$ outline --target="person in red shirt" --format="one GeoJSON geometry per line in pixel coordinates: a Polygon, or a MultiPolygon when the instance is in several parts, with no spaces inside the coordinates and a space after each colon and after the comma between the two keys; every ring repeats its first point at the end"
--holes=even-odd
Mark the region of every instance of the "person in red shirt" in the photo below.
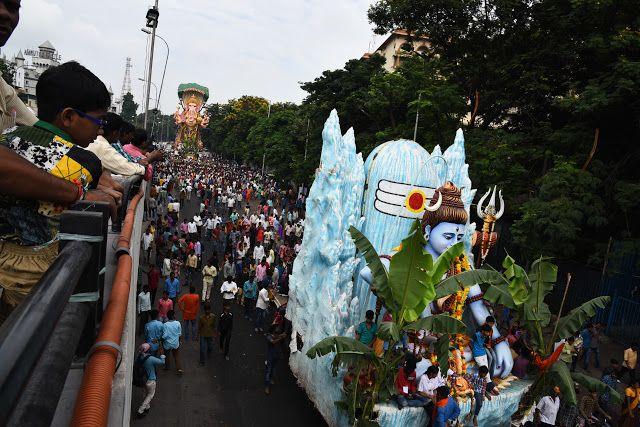
{"type": "Polygon", "coordinates": [[[263,225],[259,225],[257,229],[256,240],[256,241],[261,242],[263,242],[264,236],[264,230],[262,226],[263,225]]]}
{"type": "Polygon", "coordinates": [[[407,357],[403,366],[399,370],[395,381],[396,399],[399,410],[408,407],[423,407],[428,403],[428,399],[418,394],[417,389],[415,367],[416,369],[416,363],[414,357],[407,357]]]}
{"type": "Polygon", "coordinates": [[[161,277],[161,272],[158,267],[154,265],[150,265],[148,273],[148,284],[150,292],[150,303],[152,307],[154,305],[158,284],[161,277]]]}
{"type": "Polygon", "coordinates": [[[188,294],[182,295],[178,301],[178,306],[183,313],[183,319],[185,323],[184,332],[185,340],[189,340],[189,325],[191,325],[192,339],[197,341],[196,324],[196,318],[200,303],[200,297],[196,292],[195,286],[191,286],[188,294]]]}
{"type": "Polygon", "coordinates": [[[158,305],[159,320],[161,320],[164,324],[168,319],[167,315],[168,311],[173,310],[173,301],[168,296],[168,292],[163,290],[163,297],[159,300],[158,305]]]}

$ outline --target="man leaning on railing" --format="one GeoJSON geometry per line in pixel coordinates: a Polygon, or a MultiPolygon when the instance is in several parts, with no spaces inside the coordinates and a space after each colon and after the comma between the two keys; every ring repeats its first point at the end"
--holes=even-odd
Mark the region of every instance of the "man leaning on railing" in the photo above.
{"type": "Polygon", "coordinates": [[[25,298],[58,254],[58,231],[60,214],[69,206],[78,200],[105,201],[110,205],[112,217],[116,217],[117,205],[121,198],[122,187],[113,181],[108,173],[103,173],[102,164],[94,154],[83,149],[96,138],[110,103],[110,96],[106,87],[93,73],[75,62],[70,62],[51,68],[41,75],[36,88],[39,120],[31,126],[18,126],[6,130],[0,138],[0,285],[2,292],[0,299],[0,323],[25,298]]]}

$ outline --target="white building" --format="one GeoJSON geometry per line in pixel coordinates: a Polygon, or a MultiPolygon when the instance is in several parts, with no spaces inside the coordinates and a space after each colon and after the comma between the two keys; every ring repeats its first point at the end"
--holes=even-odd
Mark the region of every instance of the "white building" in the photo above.
{"type": "Polygon", "coordinates": [[[386,59],[385,68],[388,72],[393,72],[399,67],[403,58],[416,54],[420,54],[424,53],[430,49],[430,45],[428,37],[424,36],[411,36],[408,31],[401,29],[397,29],[391,33],[379,47],[373,52],[364,54],[362,58],[368,58],[375,53],[379,54],[386,59]]]}
{"type": "Polygon", "coordinates": [[[37,49],[28,49],[19,51],[12,62],[15,68],[14,82],[14,86],[19,89],[20,96],[27,105],[35,111],[37,111],[36,96],[36,84],[41,74],[50,67],[60,65],[61,57],[58,53],[53,45],[48,41],[44,41],[37,49]]]}

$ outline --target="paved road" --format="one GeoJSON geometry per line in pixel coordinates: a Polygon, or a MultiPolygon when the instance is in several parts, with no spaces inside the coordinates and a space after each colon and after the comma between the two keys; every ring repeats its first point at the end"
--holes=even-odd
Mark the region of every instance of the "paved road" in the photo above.
{"type": "MultiPolygon", "coordinates": [[[[226,361],[216,350],[204,367],[199,366],[199,344],[195,341],[183,342],[181,351],[184,374],[180,378],[173,369],[167,372],[159,368],[157,390],[148,415],[141,419],[136,419],[135,412],[143,397],[142,389],[135,388],[132,404],[132,425],[137,427],[152,426],[212,426],[216,425],[231,426],[325,426],[326,424],[302,389],[298,387],[285,358],[277,367],[271,394],[264,395],[264,366],[266,343],[262,334],[255,334],[252,326],[243,316],[242,308],[234,303],[232,310],[234,314],[234,327],[230,348],[230,360],[226,361]]],[[[196,201],[195,197],[185,206],[187,215],[192,216],[196,208],[196,201]]],[[[221,313],[221,301],[219,292],[212,306],[215,313],[221,313]]],[[[212,253],[209,245],[205,243],[205,260],[212,253]]],[[[200,294],[201,280],[199,272],[195,280],[200,294]]],[[[183,286],[183,293],[188,290],[183,286]]],[[[158,297],[162,294],[159,288],[158,297]]]]}

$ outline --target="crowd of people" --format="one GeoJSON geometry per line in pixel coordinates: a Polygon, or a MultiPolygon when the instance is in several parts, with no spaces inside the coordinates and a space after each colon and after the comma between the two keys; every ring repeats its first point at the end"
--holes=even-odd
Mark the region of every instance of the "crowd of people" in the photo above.
{"type": "Polygon", "coordinates": [[[234,319],[233,305],[237,305],[258,336],[264,336],[266,343],[265,378],[265,393],[270,395],[274,369],[284,352],[284,344],[290,334],[290,328],[284,316],[293,262],[301,248],[304,229],[304,213],[305,187],[282,189],[277,182],[247,167],[208,153],[202,153],[197,157],[185,158],[171,148],[163,161],[157,163],[145,211],[147,227],[141,238],[141,264],[147,270],[147,280],[138,296],[139,331],[145,337],[136,361],[148,371],[145,397],[138,410],[139,417],[145,415],[155,392],[157,376],[155,368],[160,363],[167,371],[172,359],[178,376],[184,373],[180,351],[184,342],[199,341],[199,363],[205,365],[217,342],[218,351],[227,360],[234,356],[230,351],[234,319]]]}
{"type": "MultiPolygon", "coordinates": [[[[471,406],[468,422],[478,425],[478,419],[485,402],[500,394],[490,374],[494,359],[490,336],[493,327],[498,324],[510,346],[514,360],[512,375],[520,379],[533,379],[533,354],[526,329],[521,327],[518,321],[509,318],[508,311],[494,310],[500,314],[498,321],[492,314],[473,334],[468,344],[476,368],[467,372],[464,356],[458,349],[452,349],[446,377],[442,376],[436,364],[434,346],[437,338],[423,331],[404,334],[397,350],[403,356],[395,378],[394,400],[400,410],[409,407],[422,407],[426,409],[429,426],[444,426],[455,421],[460,415],[459,403],[470,400],[471,406]]],[[[632,343],[624,349],[622,361],[612,358],[599,377],[601,384],[600,388],[583,389],[576,385],[577,406],[563,400],[560,387],[553,387],[551,393],[542,397],[534,408],[533,414],[538,425],[568,427],[590,425],[608,425],[635,426],[640,425],[640,380],[637,376],[638,358],[638,343],[632,343]],[[622,406],[615,402],[609,389],[605,385],[622,395],[623,401],[622,406]]],[[[600,370],[600,345],[605,324],[589,322],[572,336],[555,344],[555,348],[564,343],[559,357],[573,373],[581,363],[584,372],[589,373],[592,360],[596,369],[600,370]]],[[[365,319],[355,327],[355,338],[381,355],[388,345],[378,335],[378,322],[376,313],[370,309],[365,315],[365,319]]],[[[347,374],[347,381],[353,381],[353,371],[347,374]]],[[[392,320],[386,313],[382,321],[392,320]]]]}

